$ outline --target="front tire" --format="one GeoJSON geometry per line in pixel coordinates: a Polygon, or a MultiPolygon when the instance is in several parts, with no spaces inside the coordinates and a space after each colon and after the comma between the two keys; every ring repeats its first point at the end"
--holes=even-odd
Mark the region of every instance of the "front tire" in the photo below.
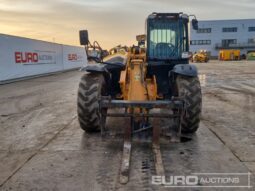
{"type": "Polygon", "coordinates": [[[99,107],[99,98],[105,91],[105,81],[103,75],[99,74],[96,74],[91,73],[87,74],[84,74],[81,79],[79,86],[78,93],[77,106],[78,118],[81,129],[82,129],[89,133],[92,132],[98,132],[102,124],[100,124],[101,115],[99,107]]]}
{"type": "Polygon", "coordinates": [[[182,133],[195,133],[199,127],[201,113],[202,107],[202,96],[200,83],[198,77],[190,77],[178,75],[176,79],[177,91],[179,97],[183,97],[185,104],[186,109],[184,117],[181,124],[182,128],[182,133]]]}

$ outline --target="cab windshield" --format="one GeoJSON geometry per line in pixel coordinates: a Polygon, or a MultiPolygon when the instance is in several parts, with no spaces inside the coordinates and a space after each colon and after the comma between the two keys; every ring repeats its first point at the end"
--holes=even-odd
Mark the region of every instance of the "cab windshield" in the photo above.
{"type": "Polygon", "coordinates": [[[148,51],[148,55],[150,59],[172,59],[181,57],[182,52],[186,50],[186,42],[185,38],[186,36],[185,27],[183,23],[176,21],[172,21],[170,22],[169,20],[163,21],[155,20],[150,22],[149,27],[149,31],[148,51]]]}

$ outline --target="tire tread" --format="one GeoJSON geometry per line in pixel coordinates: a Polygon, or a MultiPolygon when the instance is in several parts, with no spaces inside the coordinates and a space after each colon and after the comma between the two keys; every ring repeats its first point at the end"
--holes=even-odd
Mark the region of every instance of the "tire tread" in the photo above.
{"type": "Polygon", "coordinates": [[[184,117],[182,121],[182,133],[192,133],[196,132],[199,127],[201,111],[202,109],[202,96],[200,84],[198,77],[193,77],[177,76],[176,80],[178,92],[178,96],[183,97],[184,97],[186,108],[186,112],[184,117]]]}

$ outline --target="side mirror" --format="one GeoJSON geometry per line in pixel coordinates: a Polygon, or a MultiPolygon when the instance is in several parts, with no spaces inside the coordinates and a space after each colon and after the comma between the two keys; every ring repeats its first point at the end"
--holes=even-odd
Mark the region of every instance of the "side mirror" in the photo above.
{"type": "Polygon", "coordinates": [[[198,30],[198,23],[197,19],[192,19],[192,26],[194,30],[198,30]]]}
{"type": "Polygon", "coordinates": [[[80,45],[88,45],[89,44],[88,31],[86,30],[82,30],[79,32],[80,38],[80,45]]]}

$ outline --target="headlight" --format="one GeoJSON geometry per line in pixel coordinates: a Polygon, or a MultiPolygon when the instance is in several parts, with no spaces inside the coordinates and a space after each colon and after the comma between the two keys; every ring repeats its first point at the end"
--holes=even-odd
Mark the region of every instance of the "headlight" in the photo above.
{"type": "Polygon", "coordinates": [[[187,59],[185,58],[189,58],[189,53],[187,52],[183,52],[182,54],[182,58],[187,59]]]}
{"type": "Polygon", "coordinates": [[[100,52],[96,50],[89,50],[88,55],[89,57],[100,58],[100,52]]]}

